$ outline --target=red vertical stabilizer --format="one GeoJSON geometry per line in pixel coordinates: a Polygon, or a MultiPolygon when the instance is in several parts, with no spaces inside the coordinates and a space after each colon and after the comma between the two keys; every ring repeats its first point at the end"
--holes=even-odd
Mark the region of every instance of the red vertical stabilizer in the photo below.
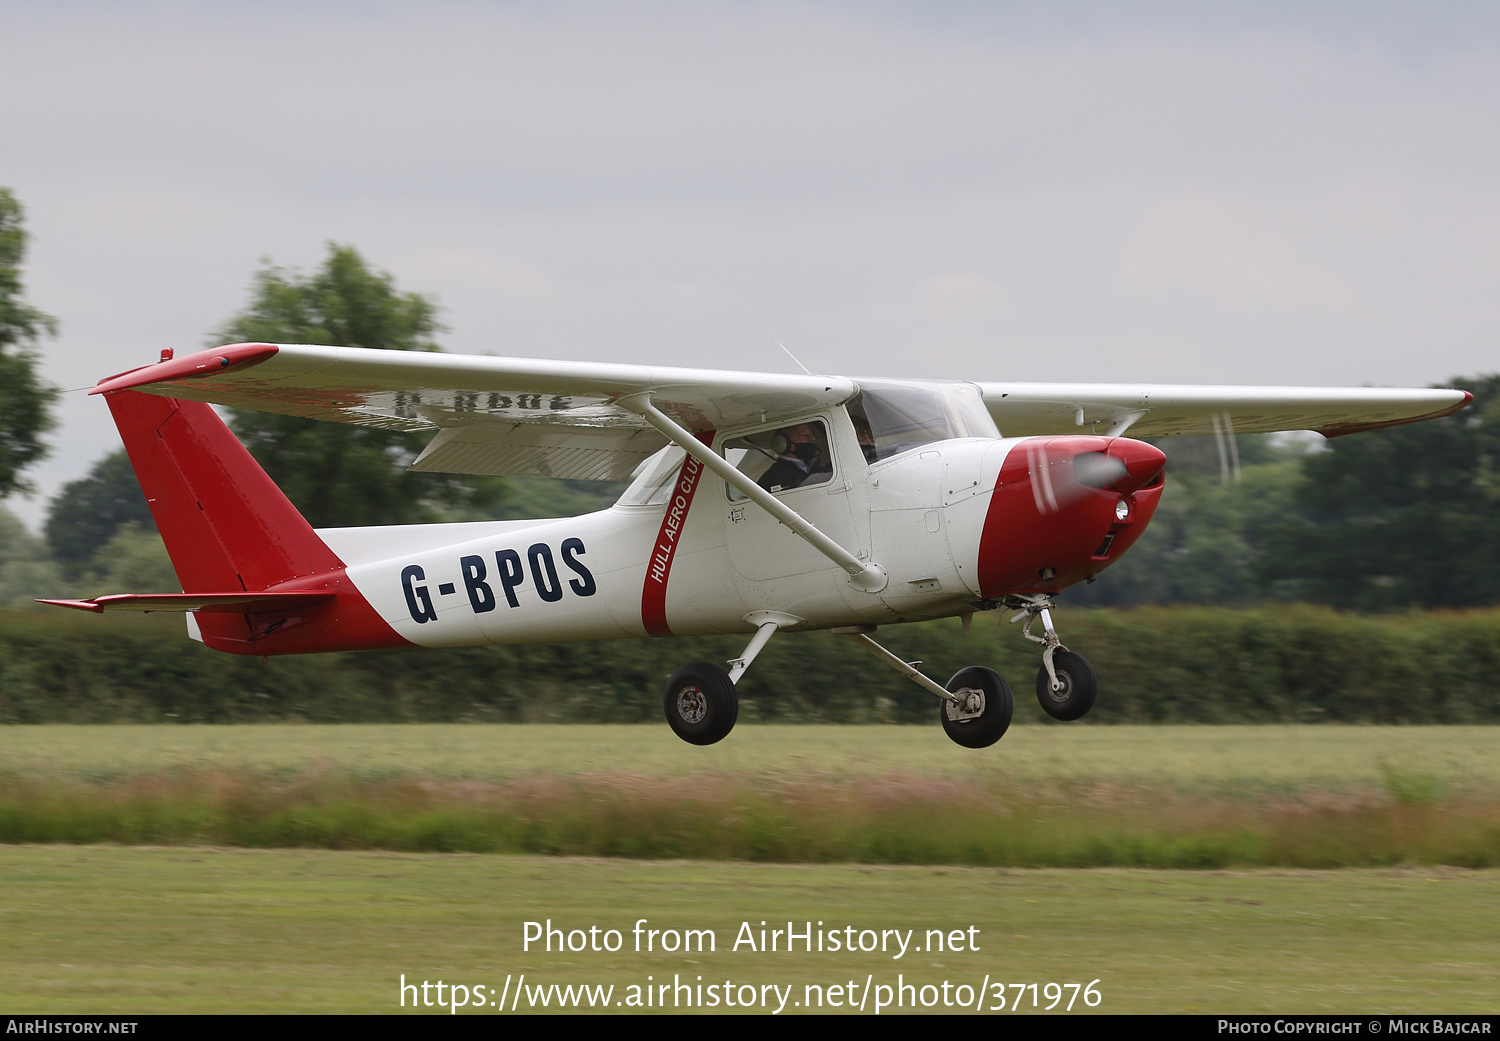
{"type": "Polygon", "coordinates": [[[269,591],[324,591],[334,598],[310,607],[238,615],[219,612],[195,615],[205,644],[232,653],[263,655],[409,646],[370,606],[349,580],[341,562],[207,404],[119,390],[104,395],[185,593],[214,594],[269,591]]]}

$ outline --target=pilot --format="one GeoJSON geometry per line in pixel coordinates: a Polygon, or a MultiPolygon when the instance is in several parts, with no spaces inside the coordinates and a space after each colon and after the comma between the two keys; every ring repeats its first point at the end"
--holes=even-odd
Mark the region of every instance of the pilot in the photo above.
{"type": "Polygon", "coordinates": [[[778,455],[777,460],[761,476],[758,482],[764,489],[775,492],[799,487],[815,475],[831,472],[831,465],[823,456],[812,424],[799,424],[777,431],[777,440],[785,442],[785,447],[778,455]]]}

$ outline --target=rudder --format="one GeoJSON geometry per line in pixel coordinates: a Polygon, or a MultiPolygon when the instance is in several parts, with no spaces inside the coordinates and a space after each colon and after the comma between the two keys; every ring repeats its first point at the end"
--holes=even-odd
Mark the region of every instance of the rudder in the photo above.
{"type": "Polygon", "coordinates": [[[185,593],[261,589],[343,567],[343,562],[332,552],[208,404],[122,390],[105,396],[185,593]]]}
{"type": "Polygon", "coordinates": [[[208,404],[125,390],[104,394],[184,593],[319,589],[335,594],[333,600],[315,607],[254,614],[197,613],[196,617],[204,642],[217,649],[246,654],[281,654],[409,645],[380,618],[346,577],[343,561],[328,547],[208,404]]]}

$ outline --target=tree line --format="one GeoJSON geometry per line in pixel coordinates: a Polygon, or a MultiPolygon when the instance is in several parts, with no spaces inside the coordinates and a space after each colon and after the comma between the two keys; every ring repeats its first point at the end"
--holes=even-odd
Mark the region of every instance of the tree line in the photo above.
{"type": "MultiPolygon", "coordinates": [[[[1154,521],[1132,551],[1094,584],[1067,591],[1067,602],[1084,605],[1207,604],[1308,601],[1362,612],[1500,604],[1500,469],[1500,375],[1453,380],[1474,394],[1474,405],[1449,418],[1324,441],[1277,435],[1238,438],[1239,468],[1228,480],[1212,440],[1181,438],[1158,441],[1168,457],[1168,487],[1154,521]]],[[[230,426],[314,527],[570,515],[612,502],[620,485],[417,473],[404,469],[423,446],[417,435],[236,410],[230,426]]],[[[41,539],[0,508],[0,604],[21,604],[34,596],[176,589],[175,579],[124,451],[115,449],[52,499],[41,539]]],[[[330,244],[323,265],[311,273],[271,265],[254,274],[246,307],[209,333],[208,344],[264,340],[436,352],[442,327],[433,297],[403,290],[350,246],[330,244]]],[[[28,490],[21,472],[43,455],[56,391],[37,376],[39,344],[57,331],[57,321],[25,302],[21,273],[26,243],[21,207],[10,191],[0,187],[0,497],[28,490]]]]}
{"type": "MultiPolygon", "coordinates": [[[[685,660],[726,661],[743,651],[743,636],[696,637],[287,656],[269,660],[217,653],[185,637],[181,616],[128,617],[0,609],[0,723],[458,722],[661,722],[661,681],[685,660]]],[[[1361,615],[1308,605],[1066,611],[1058,617],[1066,643],[1086,652],[1101,676],[1101,695],[1086,724],[1203,723],[1500,724],[1500,612],[1361,615]]],[[[846,637],[818,632],[785,634],[770,642],[738,686],[741,723],[937,723],[935,700],[846,637]]],[[[977,615],[969,632],[954,619],[884,628],[881,640],[905,660],[921,659],[929,673],[942,678],[981,661],[1007,678],[1014,693],[1016,723],[1052,724],[1033,695],[1040,656],[999,610],[977,615]]]]}

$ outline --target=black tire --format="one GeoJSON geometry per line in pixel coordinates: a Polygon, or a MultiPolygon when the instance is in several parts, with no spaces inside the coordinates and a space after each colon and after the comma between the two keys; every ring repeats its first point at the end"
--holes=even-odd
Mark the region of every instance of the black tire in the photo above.
{"type": "Polygon", "coordinates": [[[725,671],[711,663],[693,662],[677,670],[668,681],[664,701],[664,709],[669,726],[683,740],[696,745],[708,745],[718,742],[728,735],[737,720],[738,702],[734,685],[725,671]]]}
{"type": "Polygon", "coordinates": [[[1078,720],[1093,707],[1097,693],[1097,678],[1093,668],[1086,658],[1074,653],[1060,650],[1054,653],[1053,662],[1058,678],[1063,684],[1062,690],[1054,692],[1045,665],[1039,669],[1036,682],[1037,697],[1044,711],[1053,718],[1063,721],[1078,720]]]}
{"type": "Polygon", "coordinates": [[[950,739],[962,746],[970,748],[983,748],[994,744],[1005,734],[1012,719],[1014,705],[1012,692],[1006,680],[993,670],[982,667],[969,667],[955,674],[947,683],[946,689],[952,692],[967,688],[983,691],[985,702],[981,715],[965,719],[952,718],[953,707],[951,702],[944,701],[939,704],[939,717],[945,731],[950,739]]]}

